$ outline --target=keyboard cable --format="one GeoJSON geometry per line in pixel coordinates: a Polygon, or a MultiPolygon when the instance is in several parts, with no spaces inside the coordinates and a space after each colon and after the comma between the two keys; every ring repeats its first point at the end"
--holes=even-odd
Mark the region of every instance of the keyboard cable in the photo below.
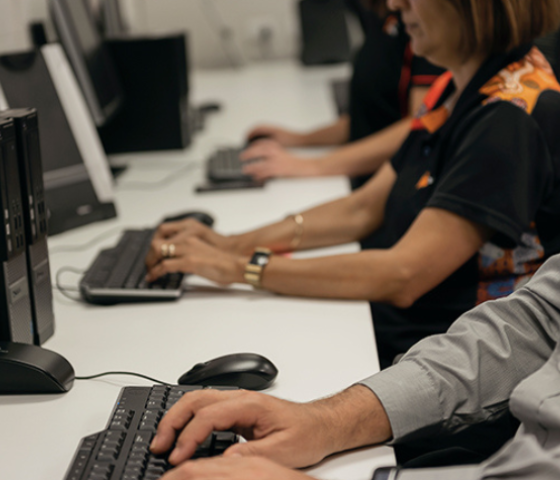
{"type": "Polygon", "coordinates": [[[79,269],[72,267],[66,266],[68,267],[63,267],[58,270],[55,276],[55,284],[52,288],[57,290],[64,296],[69,299],[81,303],[85,303],[80,297],[76,297],[68,292],[75,292],[79,293],[79,288],[77,287],[63,286],[61,283],[61,278],[62,274],[69,272],[77,274],[85,274],[86,270],[79,269]]]}
{"type": "Polygon", "coordinates": [[[168,174],[160,180],[153,182],[134,181],[123,182],[118,185],[118,190],[133,191],[139,190],[143,191],[147,189],[152,190],[158,190],[172,183],[182,176],[195,170],[202,167],[198,162],[191,162],[183,167],[168,174]]]}
{"type": "Polygon", "coordinates": [[[108,371],[110,372],[105,372],[88,376],[76,376],[75,379],[78,380],[90,380],[95,379],[106,376],[113,376],[118,375],[133,376],[148,380],[162,385],[170,386],[175,385],[170,383],[159,380],[146,375],[134,372],[118,371],[108,371]]]}

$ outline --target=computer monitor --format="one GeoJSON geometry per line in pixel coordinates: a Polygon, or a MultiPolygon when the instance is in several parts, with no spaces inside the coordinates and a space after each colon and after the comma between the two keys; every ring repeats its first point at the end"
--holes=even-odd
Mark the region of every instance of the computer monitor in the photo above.
{"type": "Polygon", "coordinates": [[[128,32],[123,18],[119,0],[102,0],[100,6],[101,21],[103,28],[104,35],[109,38],[122,35],[128,32]]]}
{"type": "Polygon", "coordinates": [[[48,230],[51,235],[92,222],[114,217],[116,212],[113,202],[114,197],[108,163],[96,130],[80,90],[60,45],[51,43],[38,51],[0,56],[0,89],[2,93],[4,107],[19,108],[35,107],[38,111],[41,153],[44,173],[45,198],[48,211],[48,230]]]}
{"type": "Polygon", "coordinates": [[[94,19],[87,5],[85,0],[49,0],[51,14],[62,44],[68,56],[85,98],[95,123],[98,127],[104,125],[120,107],[123,97],[121,85],[111,58],[96,27],[94,19]]]}

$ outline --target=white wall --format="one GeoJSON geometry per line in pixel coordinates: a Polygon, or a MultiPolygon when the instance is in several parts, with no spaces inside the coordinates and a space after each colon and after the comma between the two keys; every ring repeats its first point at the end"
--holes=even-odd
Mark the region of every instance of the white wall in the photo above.
{"type": "Polygon", "coordinates": [[[28,25],[35,21],[43,21],[48,17],[46,0],[0,0],[0,53],[25,50],[31,47],[31,42],[28,25]]]}
{"type": "Polygon", "coordinates": [[[24,18],[23,11],[23,4],[20,2],[15,2],[12,0],[0,0],[0,50],[7,51],[17,49],[21,49],[21,46],[26,44],[26,39],[25,34],[21,27],[24,18]]]}
{"type": "MultiPolygon", "coordinates": [[[[189,30],[192,64],[201,67],[210,67],[226,65],[232,62],[242,63],[269,58],[283,58],[297,55],[299,40],[299,27],[296,10],[296,0],[120,0],[128,23],[133,33],[152,33],[189,30]],[[220,35],[227,37],[225,41],[220,41],[220,35]],[[258,39],[266,38],[264,43],[258,39]]],[[[27,26],[30,21],[48,18],[46,0],[0,0],[0,52],[28,49],[30,44],[27,26]]]]}
{"type": "Polygon", "coordinates": [[[268,58],[283,58],[296,55],[299,42],[299,28],[296,11],[296,0],[124,0],[123,5],[127,11],[135,10],[136,16],[131,22],[133,31],[161,32],[186,29],[190,32],[192,60],[195,65],[208,67],[234,62],[243,63],[247,61],[268,58]],[[126,8],[132,5],[137,8],[126,8]]]}

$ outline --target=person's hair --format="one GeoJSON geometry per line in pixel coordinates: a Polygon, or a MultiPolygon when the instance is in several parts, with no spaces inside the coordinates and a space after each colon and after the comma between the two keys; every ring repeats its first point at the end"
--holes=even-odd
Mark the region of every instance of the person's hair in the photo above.
{"type": "Polygon", "coordinates": [[[479,53],[489,54],[503,53],[511,49],[530,42],[539,37],[556,29],[560,26],[560,0],[446,0],[454,6],[465,20],[463,26],[465,38],[466,54],[479,53]]]}

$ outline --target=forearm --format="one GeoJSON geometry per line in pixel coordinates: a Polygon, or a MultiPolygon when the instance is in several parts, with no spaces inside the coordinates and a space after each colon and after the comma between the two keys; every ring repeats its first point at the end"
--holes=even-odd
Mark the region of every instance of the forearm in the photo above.
{"type": "MultiPolygon", "coordinates": [[[[298,241],[297,250],[302,250],[346,243],[358,240],[380,224],[380,219],[375,218],[375,214],[364,199],[364,195],[354,194],[302,212],[303,222],[300,241],[298,241]]],[[[251,254],[255,247],[262,246],[270,248],[275,252],[285,252],[294,250],[292,242],[297,233],[298,227],[293,218],[289,217],[278,222],[243,234],[229,236],[230,251],[242,254],[251,254]]]]}
{"type": "Polygon", "coordinates": [[[315,174],[320,176],[341,175],[356,176],[375,172],[386,161],[392,158],[397,152],[409,134],[411,120],[407,118],[398,122],[379,132],[361,140],[342,147],[319,158],[310,161],[315,174]]]}
{"type": "Polygon", "coordinates": [[[350,121],[348,115],[343,115],[335,123],[312,131],[301,134],[301,146],[311,147],[318,146],[330,146],[341,145],[347,142],[349,138],[350,121]]]}
{"type": "Polygon", "coordinates": [[[406,272],[400,269],[396,260],[391,250],[369,250],[358,253],[307,259],[292,259],[280,256],[273,256],[264,272],[262,279],[263,288],[284,295],[320,298],[332,298],[386,302],[400,306],[404,298],[402,294],[407,288],[407,279],[406,272]]]}

